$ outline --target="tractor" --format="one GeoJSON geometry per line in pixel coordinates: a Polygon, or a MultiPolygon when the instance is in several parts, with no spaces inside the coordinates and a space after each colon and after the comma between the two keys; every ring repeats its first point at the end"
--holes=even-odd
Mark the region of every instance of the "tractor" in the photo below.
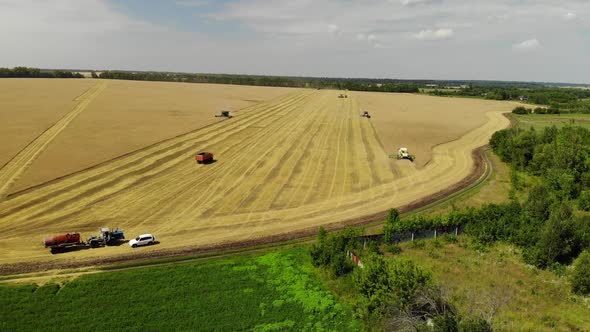
{"type": "Polygon", "coordinates": [[[100,228],[100,232],[98,236],[93,236],[88,239],[87,244],[92,248],[97,248],[103,246],[109,246],[118,244],[120,241],[125,239],[123,230],[116,229],[112,231],[108,228],[100,228]]]}
{"type": "Polygon", "coordinates": [[[361,116],[361,117],[370,118],[371,118],[371,116],[368,111],[364,111],[364,112],[361,116]]]}

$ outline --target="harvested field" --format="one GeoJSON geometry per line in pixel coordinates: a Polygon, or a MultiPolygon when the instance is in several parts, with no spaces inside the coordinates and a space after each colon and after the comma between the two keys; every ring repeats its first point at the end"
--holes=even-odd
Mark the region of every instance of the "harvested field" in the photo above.
{"type": "Polygon", "coordinates": [[[292,92],[297,89],[219,85],[149,82],[78,80],[73,81],[88,87],[88,81],[94,82],[89,86],[108,82],[108,87],[99,93],[83,110],[44,151],[30,169],[12,188],[12,192],[24,189],[89,167],[146,146],[219,121],[214,115],[219,113],[222,109],[236,110],[292,92]]]}
{"type": "Polygon", "coordinates": [[[441,143],[460,138],[466,132],[472,130],[483,125],[487,120],[482,114],[500,109],[506,109],[507,102],[491,101],[476,99],[439,97],[409,94],[390,94],[367,92],[355,92],[354,94],[358,99],[362,111],[367,111],[375,117],[374,126],[387,152],[394,153],[401,146],[408,147],[417,157],[413,164],[419,168],[425,165],[431,160],[433,147],[441,143]]]}
{"type": "MultiPolygon", "coordinates": [[[[508,126],[509,122],[502,113],[514,108],[513,104],[448,98],[449,105],[442,107],[436,102],[447,103],[447,99],[407,95],[381,95],[349,93],[349,99],[336,98],[340,91],[291,90],[289,94],[244,108],[233,119],[216,122],[188,133],[147,147],[80,172],[10,196],[0,204],[0,263],[15,263],[21,261],[58,261],[92,259],[109,255],[140,254],[177,248],[206,247],[234,241],[244,241],[311,229],[319,226],[360,218],[396,207],[407,205],[459,184],[474,168],[472,150],[485,144],[494,131],[508,126]],[[126,246],[72,252],[53,256],[38,244],[44,235],[72,231],[82,232],[86,238],[105,225],[124,229],[129,237],[146,232],[154,233],[161,244],[132,251],[126,246]],[[387,146],[408,146],[422,163],[416,167],[408,161],[391,162],[381,143],[387,146]],[[214,152],[217,162],[207,165],[196,165],[193,154],[202,150],[214,152]],[[361,109],[370,108],[373,118],[360,118],[361,109]],[[405,113],[388,111],[389,107],[396,109],[397,102],[405,113]],[[389,134],[388,127],[392,132],[404,127],[405,132],[389,134]]],[[[65,139],[65,132],[51,144],[57,149],[65,139]]],[[[113,145],[117,137],[104,137],[113,145]]]]}
{"type": "Polygon", "coordinates": [[[5,164],[35,138],[75,107],[77,98],[96,83],[86,80],[32,79],[0,79],[0,142],[0,166],[5,164]]]}

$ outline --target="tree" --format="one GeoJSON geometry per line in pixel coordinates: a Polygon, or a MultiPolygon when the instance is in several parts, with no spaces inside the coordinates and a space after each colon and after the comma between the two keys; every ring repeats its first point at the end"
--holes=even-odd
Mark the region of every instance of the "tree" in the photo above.
{"type": "Polygon", "coordinates": [[[400,220],[399,213],[397,209],[390,209],[386,218],[384,228],[383,230],[384,234],[384,241],[387,243],[391,243],[393,240],[395,226],[400,220]]]}
{"type": "Polygon", "coordinates": [[[574,262],[574,269],[570,279],[572,290],[575,293],[586,295],[590,294],[590,252],[585,249],[574,262]]]}

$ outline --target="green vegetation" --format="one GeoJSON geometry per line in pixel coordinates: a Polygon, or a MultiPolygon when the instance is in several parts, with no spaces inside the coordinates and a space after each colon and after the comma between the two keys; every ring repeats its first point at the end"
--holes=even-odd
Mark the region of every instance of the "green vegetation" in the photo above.
{"type": "Polygon", "coordinates": [[[540,114],[531,116],[510,114],[511,116],[516,122],[516,126],[523,129],[533,128],[536,130],[544,130],[545,127],[555,126],[559,128],[570,125],[580,126],[585,128],[590,129],[590,114],[566,114],[550,115],[540,114]]]}
{"type": "Polygon", "coordinates": [[[109,79],[140,80],[145,81],[164,81],[194,83],[229,84],[241,85],[264,86],[290,87],[307,88],[323,88],[358,91],[395,92],[415,93],[419,92],[419,85],[409,82],[391,82],[391,80],[357,79],[343,79],[294,77],[243,75],[209,74],[174,73],[158,72],[138,72],[116,71],[106,71],[97,76],[100,78],[109,79]]]}
{"type": "Polygon", "coordinates": [[[512,112],[514,114],[524,115],[531,114],[539,115],[542,114],[560,114],[560,113],[559,109],[553,108],[549,108],[537,107],[533,109],[531,108],[526,108],[523,106],[519,106],[515,108],[514,108],[512,112]]]}
{"type": "Polygon", "coordinates": [[[583,251],[574,263],[574,270],[571,276],[572,290],[576,293],[586,295],[590,294],[590,251],[583,251]]]}
{"type": "Polygon", "coordinates": [[[523,263],[520,250],[513,245],[499,242],[488,246],[483,250],[476,246],[473,238],[462,234],[456,243],[450,243],[446,241],[424,240],[422,246],[415,246],[410,242],[399,244],[402,248],[401,259],[410,259],[418,266],[432,274],[432,280],[437,283],[455,307],[458,315],[464,317],[474,317],[472,321],[479,317],[489,320],[495,331],[585,331],[590,329],[590,307],[585,299],[571,294],[569,280],[550,271],[537,269],[523,263]]]}
{"type": "MultiPolygon", "coordinates": [[[[368,239],[361,236],[354,236],[354,231],[348,230],[327,235],[324,230],[320,229],[317,243],[310,252],[314,264],[326,272],[326,277],[330,279],[330,288],[344,301],[348,302],[354,309],[355,316],[362,320],[366,330],[452,331],[475,331],[490,331],[490,324],[481,316],[459,314],[439,284],[435,283],[430,273],[406,257],[400,257],[401,248],[397,246],[391,247],[397,256],[384,256],[376,242],[370,240],[366,246],[360,245],[368,239]],[[352,265],[342,273],[334,274],[334,266],[339,266],[340,256],[349,262],[353,260],[345,255],[351,250],[355,251],[351,253],[362,259],[358,266],[352,265]]],[[[389,214],[392,220],[396,219],[397,211],[393,210],[389,214]]]]}
{"type": "Polygon", "coordinates": [[[327,330],[342,331],[359,329],[359,324],[351,319],[351,310],[346,306],[338,303],[333,295],[324,287],[319,275],[312,266],[306,249],[302,247],[259,255],[238,256],[234,258],[140,269],[83,276],[62,285],[51,283],[39,287],[35,285],[18,285],[0,286],[0,331],[62,330],[232,330],[272,331],[277,330],[327,330]]]}
{"type": "Polygon", "coordinates": [[[37,68],[20,67],[16,67],[12,69],[8,68],[0,68],[0,78],[81,78],[85,77],[82,74],[69,71],[56,70],[52,71],[43,71],[37,68]]]}
{"type": "MultiPolygon", "coordinates": [[[[431,90],[427,93],[438,96],[457,96],[479,98],[495,100],[508,100],[521,101],[538,105],[547,105],[552,113],[558,112],[565,113],[590,113],[590,104],[587,99],[590,98],[590,90],[570,88],[547,87],[535,84],[530,85],[510,84],[502,86],[498,84],[492,85],[479,84],[473,84],[465,85],[458,89],[437,89],[431,90]]],[[[525,112],[520,114],[526,114],[526,112],[520,109],[516,112],[525,112]]]]}

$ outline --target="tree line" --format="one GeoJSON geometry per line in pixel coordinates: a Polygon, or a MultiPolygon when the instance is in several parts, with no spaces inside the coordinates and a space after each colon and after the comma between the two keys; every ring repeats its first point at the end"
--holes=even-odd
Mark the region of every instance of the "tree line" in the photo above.
{"type": "Polygon", "coordinates": [[[59,70],[42,70],[38,68],[20,67],[15,67],[11,69],[9,68],[0,68],[0,78],[81,78],[85,77],[82,74],[75,72],[59,70]]]}
{"type": "Polygon", "coordinates": [[[546,105],[549,109],[572,113],[590,113],[590,102],[587,101],[590,97],[590,90],[584,89],[566,88],[562,88],[539,86],[523,87],[511,86],[475,85],[471,84],[459,89],[448,90],[442,89],[436,89],[428,93],[438,96],[458,96],[480,98],[494,100],[505,100],[522,101],[539,105],[546,105]]]}
{"type": "Polygon", "coordinates": [[[136,72],[114,71],[106,71],[98,74],[98,78],[111,79],[140,80],[145,81],[163,81],[193,83],[228,84],[241,85],[286,87],[307,88],[315,88],[320,89],[325,88],[358,91],[393,92],[398,92],[415,93],[419,92],[419,85],[411,83],[382,83],[368,82],[364,79],[333,79],[294,77],[244,75],[210,74],[170,73],[158,72],[136,72]]]}

